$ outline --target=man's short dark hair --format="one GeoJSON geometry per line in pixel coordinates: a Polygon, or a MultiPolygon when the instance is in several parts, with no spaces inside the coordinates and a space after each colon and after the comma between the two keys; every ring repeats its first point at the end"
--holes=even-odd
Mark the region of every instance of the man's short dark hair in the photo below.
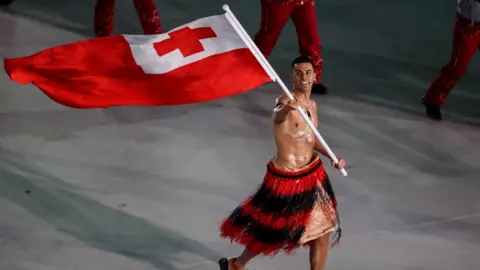
{"type": "Polygon", "coordinates": [[[312,61],[309,57],[304,56],[300,56],[295,59],[294,59],[292,63],[292,67],[293,67],[297,64],[304,63],[310,63],[314,68],[314,65],[312,61]]]}

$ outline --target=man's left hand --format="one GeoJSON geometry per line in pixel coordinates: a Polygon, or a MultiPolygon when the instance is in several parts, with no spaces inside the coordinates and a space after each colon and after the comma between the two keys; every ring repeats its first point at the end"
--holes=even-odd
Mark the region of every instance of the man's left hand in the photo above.
{"type": "Polygon", "coordinates": [[[338,163],[336,165],[332,160],[332,166],[336,167],[335,168],[340,170],[344,168],[345,164],[345,160],[341,158],[336,158],[338,159],[338,163]]]}

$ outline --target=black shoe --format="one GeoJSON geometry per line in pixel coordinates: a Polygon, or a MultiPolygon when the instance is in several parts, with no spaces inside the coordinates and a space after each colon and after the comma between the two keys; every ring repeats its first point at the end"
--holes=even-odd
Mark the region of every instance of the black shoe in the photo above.
{"type": "Polygon", "coordinates": [[[323,95],[327,94],[327,87],[322,84],[313,84],[312,91],[313,94],[318,94],[323,95]]]}
{"type": "Polygon", "coordinates": [[[442,119],[442,114],[439,107],[433,106],[426,103],[425,98],[422,99],[422,103],[426,108],[426,113],[429,118],[436,121],[441,121],[442,119]]]}
{"type": "Polygon", "coordinates": [[[0,0],[0,6],[7,6],[13,3],[15,1],[13,0],[0,0]]]}
{"type": "Polygon", "coordinates": [[[220,270],[229,270],[228,258],[227,260],[227,258],[223,258],[221,259],[220,259],[218,263],[219,263],[220,270]]]}

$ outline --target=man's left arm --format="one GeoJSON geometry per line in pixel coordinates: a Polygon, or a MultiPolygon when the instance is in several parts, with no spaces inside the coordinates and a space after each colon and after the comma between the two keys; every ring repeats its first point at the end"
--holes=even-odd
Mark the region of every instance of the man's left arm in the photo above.
{"type": "MultiPolygon", "coordinates": [[[[318,138],[315,137],[314,151],[316,151],[324,156],[328,158],[334,167],[339,168],[334,163],[330,156],[325,149],[321,143],[318,138]]],[[[343,168],[344,164],[344,160],[341,158],[337,157],[338,160],[340,164],[340,168],[343,168]]],[[[314,103],[316,116],[317,114],[317,107],[316,103],[314,103]]],[[[315,125],[317,129],[318,127],[318,119],[317,118],[315,125]]]]}
{"type": "Polygon", "coordinates": [[[329,159],[330,159],[330,157],[325,149],[318,139],[319,138],[315,138],[315,141],[314,150],[318,152],[323,155],[329,159]]]}
{"type": "Polygon", "coordinates": [[[337,157],[338,161],[338,164],[335,164],[328,154],[327,152],[318,139],[316,139],[315,142],[314,150],[320,153],[329,159],[333,167],[340,169],[344,168],[345,164],[345,162],[343,158],[337,157]]]}
{"type": "MultiPolygon", "coordinates": [[[[330,159],[330,157],[325,149],[316,136],[315,137],[315,141],[314,150],[318,152],[323,155],[329,159],[330,159]]],[[[315,127],[318,128],[318,110],[317,105],[315,101],[312,101],[315,115],[317,116],[314,123],[315,127]]]]}

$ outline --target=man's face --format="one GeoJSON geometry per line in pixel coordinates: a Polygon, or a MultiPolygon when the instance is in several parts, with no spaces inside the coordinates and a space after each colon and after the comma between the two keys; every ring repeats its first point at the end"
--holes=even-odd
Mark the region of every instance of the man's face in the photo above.
{"type": "Polygon", "coordinates": [[[304,91],[311,91],[314,81],[314,71],[313,66],[309,63],[299,63],[294,65],[293,70],[293,77],[294,87],[295,89],[303,92],[304,91]]]}

